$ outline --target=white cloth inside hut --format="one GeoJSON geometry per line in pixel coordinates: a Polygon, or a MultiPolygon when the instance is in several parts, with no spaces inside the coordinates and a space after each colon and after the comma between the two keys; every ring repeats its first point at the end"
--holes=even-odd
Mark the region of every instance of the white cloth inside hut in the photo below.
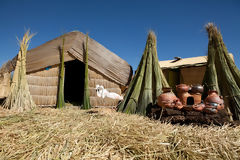
{"type": "Polygon", "coordinates": [[[108,90],[104,89],[105,88],[101,85],[96,85],[96,88],[97,96],[103,98],[107,97],[113,99],[117,99],[121,100],[124,98],[122,96],[118,94],[113,92],[109,92],[108,90]]]}

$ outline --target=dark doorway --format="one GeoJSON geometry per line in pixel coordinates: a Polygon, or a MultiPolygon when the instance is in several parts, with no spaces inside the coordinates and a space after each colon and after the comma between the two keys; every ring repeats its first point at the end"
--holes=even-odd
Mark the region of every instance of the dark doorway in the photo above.
{"type": "Polygon", "coordinates": [[[83,63],[78,60],[72,60],[74,61],[65,62],[65,74],[64,91],[65,103],[70,103],[73,105],[81,105],[83,101],[84,85],[84,77],[85,67],[84,63],[83,63]]]}
{"type": "Polygon", "coordinates": [[[192,97],[188,97],[187,100],[187,105],[193,105],[194,103],[194,98],[192,97]]]}

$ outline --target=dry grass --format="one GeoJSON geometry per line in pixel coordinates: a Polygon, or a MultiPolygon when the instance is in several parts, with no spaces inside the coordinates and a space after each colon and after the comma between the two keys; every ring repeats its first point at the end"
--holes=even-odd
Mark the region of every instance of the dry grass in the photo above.
{"type": "Polygon", "coordinates": [[[240,151],[240,127],[234,127],[225,126],[221,127],[211,126],[207,128],[200,127],[172,125],[150,120],[144,117],[135,115],[129,115],[121,113],[116,113],[109,109],[93,109],[89,111],[85,111],[72,108],[58,110],[49,108],[41,109],[36,109],[30,112],[20,113],[11,112],[0,108],[0,159],[239,159],[240,151]]]}

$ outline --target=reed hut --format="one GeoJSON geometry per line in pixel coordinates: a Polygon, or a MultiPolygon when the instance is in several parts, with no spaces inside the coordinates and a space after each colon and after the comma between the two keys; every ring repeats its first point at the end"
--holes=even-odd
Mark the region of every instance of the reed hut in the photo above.
{"type": "MultiPolygon", "coordinates": [[[[159,61],[159,64],[170,86],[174,89],[175,87],[175,85],[183,83],[186,84],[190,85],[195,84],[202,84],[202,83],[206,69],[207,61],[207,56],[198,56],[200,57],[182,58],[176,57],[173,60],[159,61]]],[[[231,53],[230,55],[233,60],[233,56],[231,53]]]]}
{"type": "MultiPolygon", "coordinates": [[[[27,72],[27,78],[31,94],[36,105],[41,106],[56,106],[59,77],[60,54],[63,36],[65,38],[64,53],[65,76],[64,89],[65,102],[80,105],[83,99],[84,85],[84,69],[85,67],[83,62],[84,58],[84,51],[85,35],[78,31],[73,31],[56,38],[28,51],[26,64],[27,72]]],[[[120,95],[122,94],[121,88],[127,86],[132,76],[132,68],[127,62],[94,40],[89,37],[88,44],[88,64],[89,66],[88,71],[90,98],[90,102],[93,107],[112,107],[117,106],[118,100],[107,98],[102,98],[97,96],[95,87],[97,85],[101,85],[110,92],[114,92],[120,95]]],[[[4,75],[7,77],[6,72],[8,74],[14,70],[16,63],[16,57],[4,64],[0,71],[0,75],[4,75]]],[[[0,98],[6,97],[10,83],[9,78],[5,78],[6,83],[0,84],[0,92],[4,87],[6,88],[4,93],[0,93],[0,98]]]]}

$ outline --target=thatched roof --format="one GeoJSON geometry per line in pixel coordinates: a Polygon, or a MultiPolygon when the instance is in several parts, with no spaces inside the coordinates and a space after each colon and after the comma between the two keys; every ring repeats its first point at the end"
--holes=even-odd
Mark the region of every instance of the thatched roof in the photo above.
{"type": "MultiPolygon", "coordinates": [[[[63,36],[65,37],[65,56],[64,61],[70,61],[76,59],[83,61],[83,55],[84,51],[83,48],[85,40],[85,34],[78,31],[74,31],[63,35],[45,43],[35,48],[28,51],[27,58],[27,72],[34,72],[45,68],[49,66],[58,65],[60,62],[60,54],[59,50],[62,43],[63,36]]],[[[115,82],[122,85],[126,85],[129,81],[129,80],[132,75],[132,69],[130,65],[124,60],[94,40],[89,37],[89,66],[95,69],[115,82]]],[[[10,72],[14,70],[14,66],[16,62],[16,57],[15,57],[5,65],[1,68],[0,72],[6,72],[6,71],[10,72]]]]}
{"type": "MultiPolygon", "coordinates": [[[[207,63],[207,56],[197,56],[199,57],[184,58],[171,60],[159,61],[159,66],[160,64],[161,69],[172,69],[188,67],[197,66],[205,66],[207,63]]],[[[231,53],[230,55],[232,58],[233,60],[233,56],[231,53]]]]}

